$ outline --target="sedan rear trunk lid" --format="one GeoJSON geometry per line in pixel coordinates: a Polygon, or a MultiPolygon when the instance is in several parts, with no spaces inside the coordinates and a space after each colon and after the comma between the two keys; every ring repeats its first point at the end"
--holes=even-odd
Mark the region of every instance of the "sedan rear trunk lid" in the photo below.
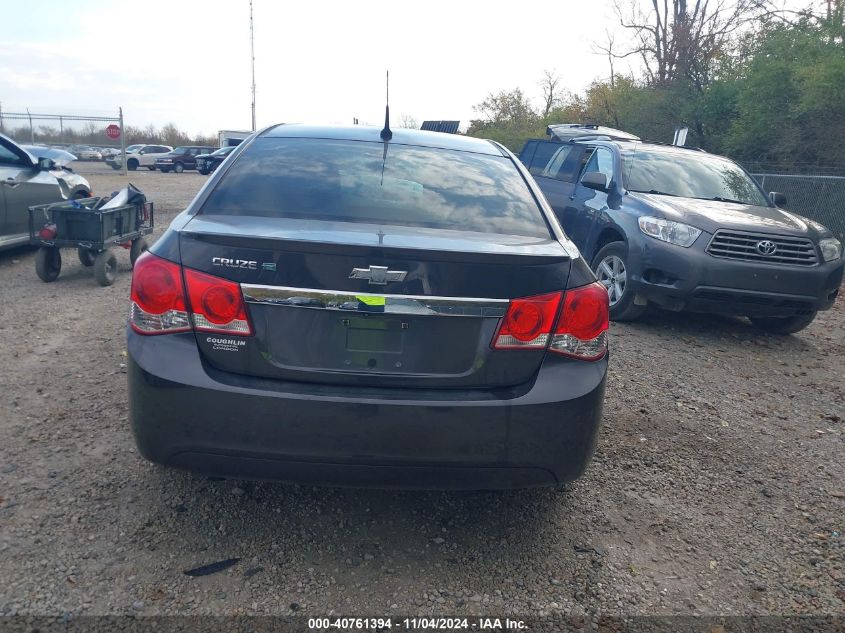
{"type": "Polygon", "coordinates": [[[544,350],[491,350],[491,341],[510,299],[566,289],[571,260],[563,245],[554,239],[439,229],[278,218],[208,216],[195,216],[179,233],[182,265],[240,283],[255,334],[243,344],[221,344],[220,337],[198,332],[198,342],[206,361],[218,369],[248,375],[331,384],[467,389],[513,386],[531,380],[542,362],[544,350]]]}

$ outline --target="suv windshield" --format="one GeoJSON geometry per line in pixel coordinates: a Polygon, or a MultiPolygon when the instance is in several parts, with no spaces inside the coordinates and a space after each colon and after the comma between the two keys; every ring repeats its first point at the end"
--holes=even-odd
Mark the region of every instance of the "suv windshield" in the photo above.
{"type": "Polygon", "coordinates": [[[728,159],[699,152],[675,150],[651,150],[643,148],[622,152],[623,169],[626,187],[629,191],[659,193],[669,195],[710,200],[734,201],[757,206],[768,206],[768,201],[754,181],[737,165],[728,159]]]}
{"type": "Polygon", "coordinates": [[[328,139],[286,138],[259,138],[240,155],[202,208],[202,214],[239,215],[385,224],[550,238],[550,233],[541,211],[521,175],[509,159],[499,156],[415,146],[328,139]]]}

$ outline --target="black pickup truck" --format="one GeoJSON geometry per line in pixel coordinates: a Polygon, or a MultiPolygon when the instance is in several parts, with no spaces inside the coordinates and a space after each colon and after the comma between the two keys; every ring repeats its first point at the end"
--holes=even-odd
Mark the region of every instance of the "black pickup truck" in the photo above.
{"type": "Polygon", "coordinates": [[[180,173],[186,170],[193,170],[197,168],[197,157],[213,151],[213,148],[206,146],[180,146],[155,161],[155,167],[165,173],[172,171],[180,173]]]}
{"type": "Polygon", "coordinates": [[[197,162],[197,169],[200,174],[206,175],[214,171],[237,146],[229,146],[217,149],[217,150],[207,154],[198,155],[196,158],[197,162]]]}

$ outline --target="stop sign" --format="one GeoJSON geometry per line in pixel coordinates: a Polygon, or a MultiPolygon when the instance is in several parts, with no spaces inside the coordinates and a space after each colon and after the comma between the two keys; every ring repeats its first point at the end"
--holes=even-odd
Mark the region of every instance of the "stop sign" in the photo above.
{"type": "Polygon", "coordinates": [[[106,135],[111,139],[118,139],[120,136],[120,127],[115,124],[110,124],[106,129],[106,135]]]}

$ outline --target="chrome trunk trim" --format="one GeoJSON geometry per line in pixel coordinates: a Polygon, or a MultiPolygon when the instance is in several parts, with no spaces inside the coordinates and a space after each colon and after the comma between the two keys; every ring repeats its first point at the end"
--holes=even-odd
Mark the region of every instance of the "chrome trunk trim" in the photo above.
{"type": "Polygon", "coordinates": [[[503,317],[509,304],[509,299],[449,297],[382,294],[363,292],[357,293],[351,292],[246,284],[240,284],[246,302],[250,303],[305,308],[334,310],[345,312],[374,312],[391,314],[424,316],[503,317]]]}

